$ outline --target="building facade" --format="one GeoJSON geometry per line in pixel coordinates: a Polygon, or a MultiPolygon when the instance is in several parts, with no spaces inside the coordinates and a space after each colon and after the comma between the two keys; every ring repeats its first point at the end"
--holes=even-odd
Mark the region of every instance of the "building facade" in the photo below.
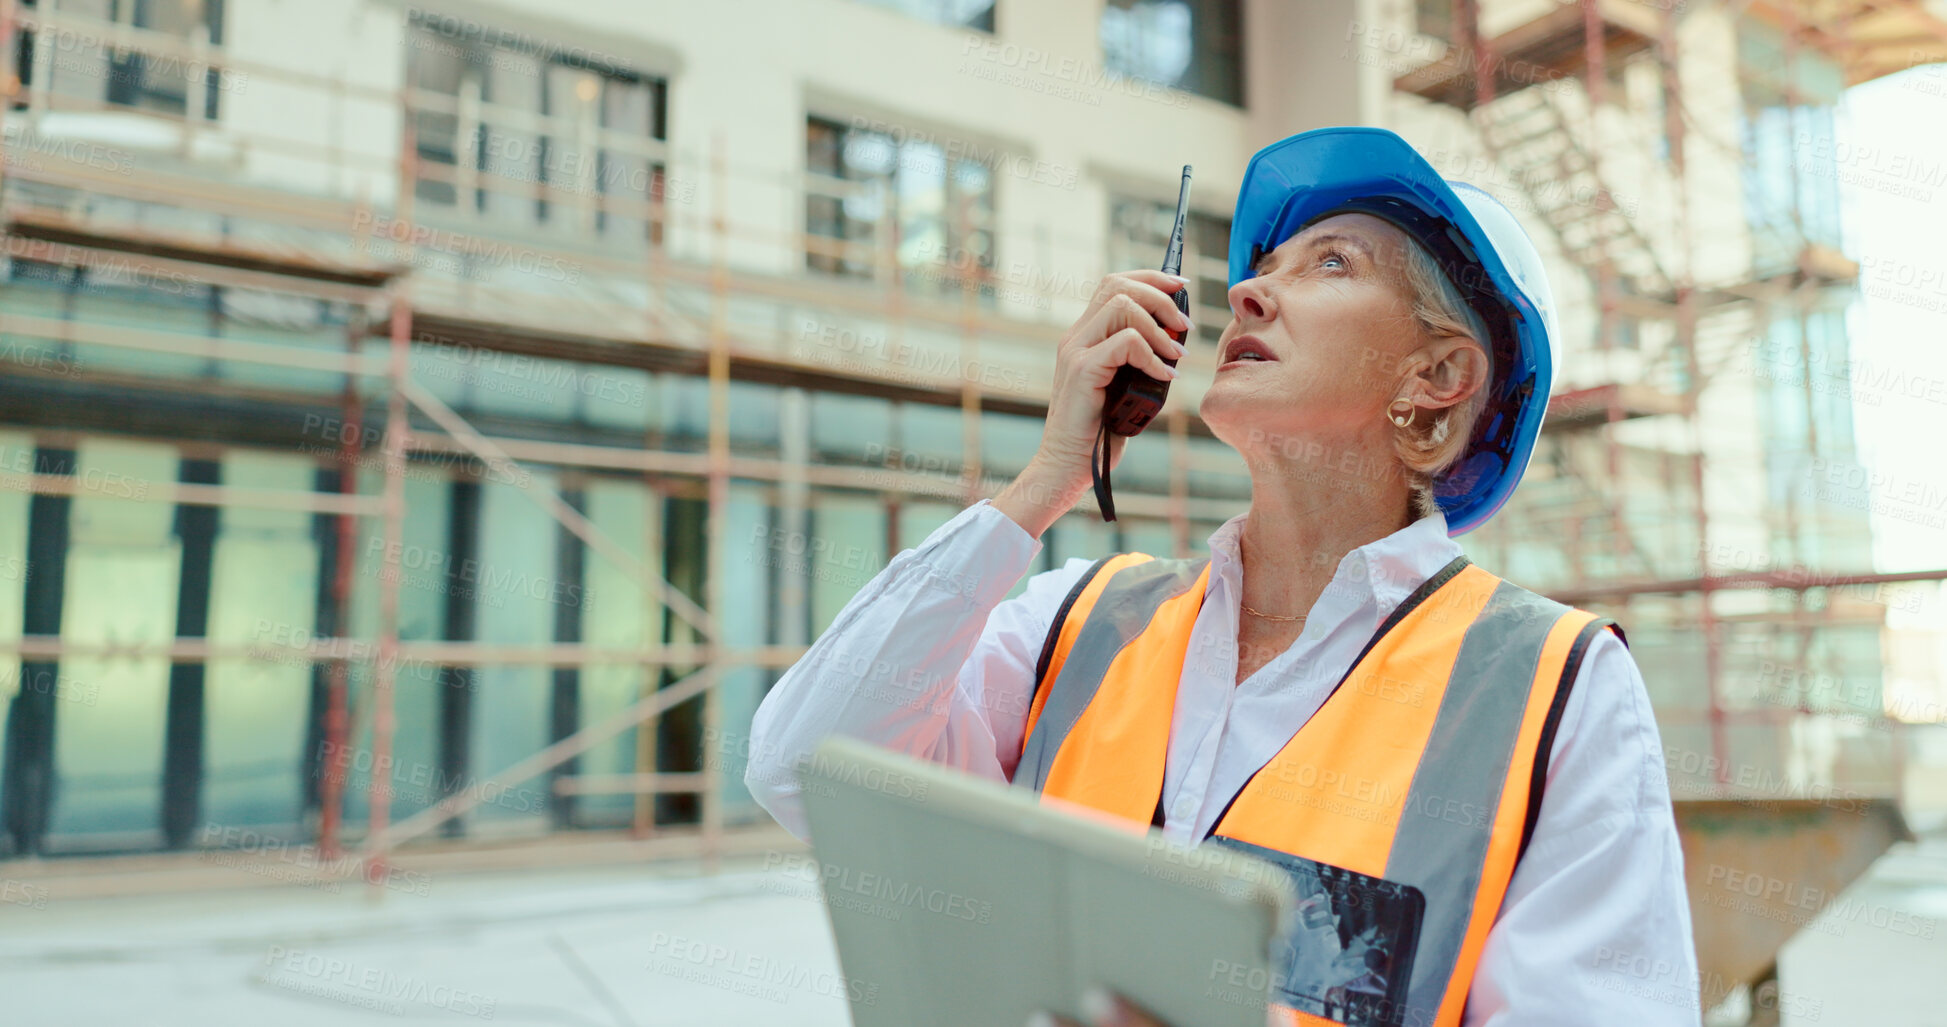
{"type": "MultiPolygon", "coordinates": [[[[1467,548],[1508,577],[1621,618],[1658,703],[1673,770],[1698,796],[1888,789],[1877,649],[1891,590],[1870,578],[1870,523],[1853,493],[1817,478],[1853,466],[1850,395],[1818,370],[1843,363],[1856,270],[1842,255],[1831,110],[1857,72],[1766,5],[1697,5],[1235,0],[802,0],[620,4],[40,0],[8,8],[18,88],[6,110],[0,433],[0,643],[6,646],[0,856],[233,846],[240,832],[326,848],[609,828],[711,842],[763,816],[741,787],[749,717],[766,688],[886,560],[1022,469],[1038,441],[1052,345],[1104,272],[1160,261],[1181,164],[1196,165],[1187,257],[1198,334],[1164,420],[1131,442],[1116,476],[1120,520],[1106,525],[1086,502],[1046,536],[1041,567],[1122,549],[1187,554],[1249,501],[1242,463],[1193,417],[1224,323],[1228,216],[1245,163],[1260,145],[1323,124],[1373,123],[1399,129],[1451,177],[1477,181],[1513,206],[1549,257],[1569,336],[1549,434],[1515,502],[1467,548]]],[[[868,660],[854,673],[922,693],[868,660]]]]}

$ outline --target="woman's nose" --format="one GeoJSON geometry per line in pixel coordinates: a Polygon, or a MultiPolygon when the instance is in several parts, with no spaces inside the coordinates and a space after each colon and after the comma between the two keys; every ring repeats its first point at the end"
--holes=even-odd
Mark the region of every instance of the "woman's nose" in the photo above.
{"type": "Polygon", "coordinates": [[[1275,310],[1274,303],[1258,278],[1251,278],[1240,282],[1230,290],[1230,304],[1235,316],[1244,321],[1259,322],[1269,319],[1275,310]]]}

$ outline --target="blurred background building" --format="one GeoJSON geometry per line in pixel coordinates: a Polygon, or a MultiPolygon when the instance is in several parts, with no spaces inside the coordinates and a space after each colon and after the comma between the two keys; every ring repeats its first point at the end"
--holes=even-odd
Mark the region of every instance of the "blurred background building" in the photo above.
{"type": "MultiPolygon", "coordinates": [[[[741,783],[749,717],[767,687],[887,559],[1020,471],[1038,440],[1052,344],[1103,273],[1159,261],[1182,163],[1197,167],[1186,262],[1199,331],[1163,421],[1131,443],[1116,475],[1120,520],[1104,525],[1088,500],[1046,535],[1041,567],[1122,549],[1188,555],[1249,499],[1243,464],[1193,416],[1224,323],[1228,217],[1245,162],[1264,143],[1324,124],[1379,124],[1401,131],[1447,176],[1482,184],[1516,211],[1549,258],[1569,338],[1542,445],[1518,495],[1466,549],[1513,580],[1620,620],[1654,697],[1693,874],[1720,850],[1838,888],[1906,831],[1900,806],[1929,722],[1943,721],[1941,568],[1888,567],[1873,545],[1883,518],[1947,533],[1947,498],[1928,477],[1859,459],[1854,408],[1911,385],[1906,368],[1863,364],[1848,353],[1863,271],[1847,248],[1841,186],[1936,191],[1947,167],[1850,151],[1834,117],[1847,87],[1947,57],[1947,18],[1935,3],[1483,0],[748,0],[723,4],[208,0],[11,0],[0,5],[10,79],[0,199],[7,248],[0,294],[0,858],[315,845],[325,874],[418,851],[491,851],[541,861],[584,838],[629,838],[632,852],[712,858],[778,842],[741,783]]],[[[1761,978],[1792,924],[1726,918],[1693,899],[1706,969],[1728,983],[1761,978]]]]}

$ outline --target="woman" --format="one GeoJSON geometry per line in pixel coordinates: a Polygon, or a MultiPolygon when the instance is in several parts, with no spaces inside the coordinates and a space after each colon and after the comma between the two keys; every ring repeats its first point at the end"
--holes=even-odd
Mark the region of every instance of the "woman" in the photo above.
{"type": "MultiPolygon", "coordinates": [[[[1350,127],[1303,133],[1260,151],[1248,167],[1232,224],[1230,322],[1200,414],[1216,436],[1242,454],[1253,480],[1250,507],[1210,536],[1208,560],[1156,560],[1130,553],[1034,575],[1022,596],[1002,602],[1039,549],[1039,536],[1087,490],[1105,388],[1123,363],[1164,379],[1184,352],[1165,332],[1190,327],[1168,297],[1185,282],[1153,270],[1111,274],[1058,345],[1045,436],[1027,469],[994,499],[968,508],[872,580],[765,699],[754,720],[748,781],[758,800],[800,838],[806,834],[792,769],[826,735],[845,734],[1162,829],[1175,840],[1233,845],[1281,863],[1330,910],[1307,940],[1292,940],[1272,995],[1292,1022],[1436,1024],[1696,1023],[1695,975],[1682,866],[1658,738],[1644,684],[1615,626],[1526,592],[1468,563],[1452,539],[1498,510],[1527,465],[1551,383],[1557,329],[1538,255],[1509,213],[1479,189],[1444,181],[1395,134],[1350,127]]],[[[1147,1023],[1126,1007],[1096,1022],[1147,1023]]]]}

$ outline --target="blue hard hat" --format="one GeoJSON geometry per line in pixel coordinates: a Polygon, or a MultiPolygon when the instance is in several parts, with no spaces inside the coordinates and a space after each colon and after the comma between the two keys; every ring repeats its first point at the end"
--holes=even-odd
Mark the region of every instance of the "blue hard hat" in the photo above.
{"type": "Polygon", "coordinates": [[[1538,251],[1507,207],[1474,185],[1447,181],[1398,134],[1374,127],[1333,127],[1298,134],[1261,149],[1247,165],[1233,218],[1229,252],[1230,285],[1251,278],[1260,257],[1321,217],[1350,212],[1370,213],[1396,224],[1427,249],[1489,329],[1495,374],[1484,410],[1465,454],[1434,482],[1434,495],[1447,520],[1450,535],[1459,535],[1482,524],[1504,504],[1524,473],[1541,427],[1553,379],[1560,336],[1552,294],[1538,251]]]}

